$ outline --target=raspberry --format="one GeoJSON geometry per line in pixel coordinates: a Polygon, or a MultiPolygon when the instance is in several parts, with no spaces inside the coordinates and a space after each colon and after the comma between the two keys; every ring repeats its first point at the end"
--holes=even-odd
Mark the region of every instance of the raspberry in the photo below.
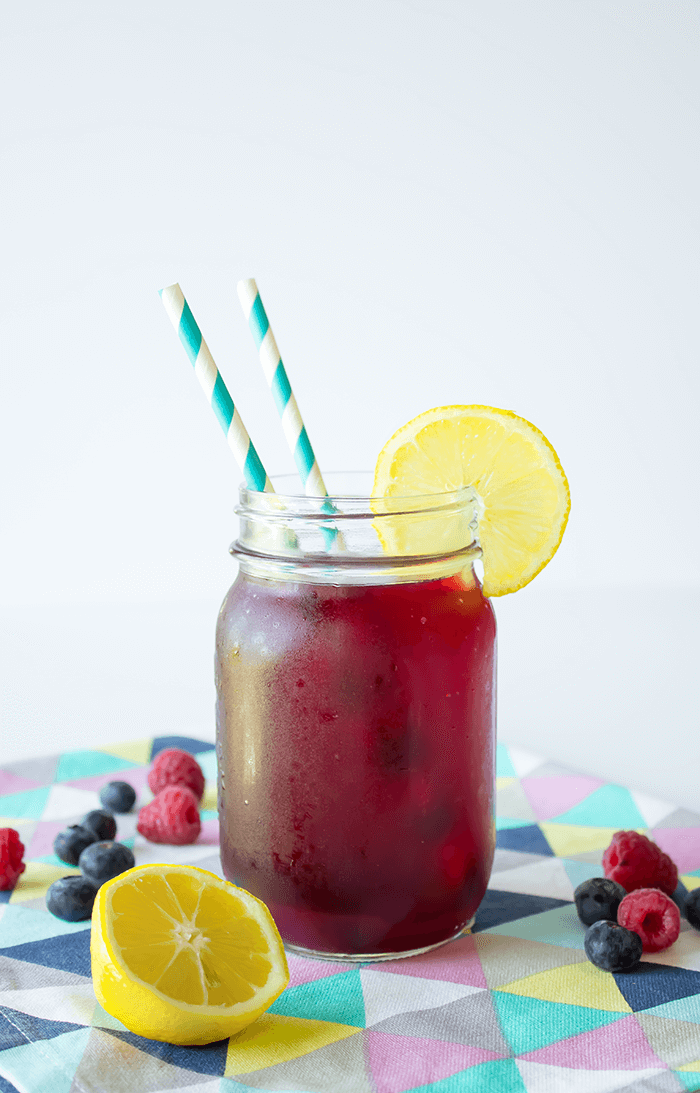
{"type": "Polygon", "coordinates": [[[137,831],[151,842],[175,845],[193,844],[202,829],[195,794],[184,785],[169,785],[160,791],[151,803],[140,809],[137,825],[137,831]]]}
{"type": "Polygon", "coordinates": [[[11,828],[0,828],[0,891],[13,889],[19,877],[24,871],[26,867],[22,860],[25,848],[19,837],[18,832],[11,828]]]}
{"type": "Polygon", "coordinates": [[[643,888],[657,888],[672,896],[678,884],[678,871],[671,859],[654,843],[645,836],[633,831],[617,831],[603,856],[602,862],[605,876],[621,885],[628,893],[643,888]]]}
{"type": "Polygon", "coordinates": [[[161,790],[170,785],[183,785],[190,789],[199,801],[203,796],[205,781],[201,768],[195,758],[189,753],[177,748],[169,748],[159,753],[153,762],[148,777],[148,784],[154,795],[159,794],[161,790]]]}
{"type": "Polygon", "coordinates": [[[640,888],[628,894],[619,905],[617,918],[620,925],[638,934],[642,940],[644,952],[656,952],[666,949],[678,938],[680,930],[680,913],[677,906],[666,893],[654,888],[640,888]]]}

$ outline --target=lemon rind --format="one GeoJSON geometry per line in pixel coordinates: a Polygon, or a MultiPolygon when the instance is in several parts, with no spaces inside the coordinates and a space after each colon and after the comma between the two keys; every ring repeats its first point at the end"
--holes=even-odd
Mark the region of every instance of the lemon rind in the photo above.
{"type": "Polygon", "coordinates": [[[95,945],[96,950],[111,967],[112,978],[117,981],[130,983],[152,995],[165,1006],[194,1017],[205,1018],[238,1018],[253,1013],[251,1020],[269,1008],[289,983],[289,971],[281,938],[265,904],[247,891],[231,884],[210,871],[194,866],[175,865],[171,863],[150,863],[128,870],[102,885],[98,891],[93,912],[93,936],[96,920],[101,924],[95,945]],[[247,909],[254,904],[264,909],[264,914],[255,918],[268,942],[268,952],[271,966],[270,976],[264,986],[256,989],[252,999],[224,1006],[198,1005],[175,999],[161,991],[153,984],[135,974],[123,959],[107,914],[111,894],[133,874],[149,872],[160,874],[166,870],[170,872],[189,873],[195,871],[224,891],[232,887],[247,909]],[[274,957],[279,957],[281,967],[278,972],[274,957]]]}
{"type": "MultiPolygon", "coordinates": [[[[525,568],[516,574],[490,575],[487,556],[483,558],[484,570],[483,594],[491,599],[518,591],[532,581],[549,563],[558,549],[568,522],[571,505],[569,485],[560,460],[555,449],[540,429],[527,419],[511,411],[480,404],[461,405],[453,404],[433,408],[420,414],[395,431],[380,451],[376,464],[373,491],[375,497],[391,495],[391,471],[394,457],[400,448],[411,442],[426,425],[446,418],[463,417],[480,417],[502,423],[509,419],[518,425],[517,432],[524,436],[537,441],[537,448],[547,457],[543,464],[557,485],[557,495],[562,501],[552,515],[552,534],[533,565],[525,568]]],[[[391,548],[384,535],[379,535],[381,546],[386,550],[391,548]]]]}

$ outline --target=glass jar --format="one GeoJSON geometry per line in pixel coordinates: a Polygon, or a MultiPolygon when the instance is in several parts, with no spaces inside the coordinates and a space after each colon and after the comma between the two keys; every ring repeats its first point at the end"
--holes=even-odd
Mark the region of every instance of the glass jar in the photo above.
{"type": "Polygon", "coordinates": [[[372,477],[327,476],[330,499],[300,497],[275,479],[276,494],[240,490],[240,536],[231,548],[240,569],[219,613],[216,642],[217,726],[221,860],[225,875],[267,903],[288,948],[318,957],[358,960],[388,959],[423,952],[457,935],[471,922],[486,889],[494,854],[495,617],[474,570],[479,558],[475,496],[471,488],[435,496],[385,499],[368,497],[372,477]],[[405,555],[401,545],[408,528],[431,545],[433,553],[405,555]]]}

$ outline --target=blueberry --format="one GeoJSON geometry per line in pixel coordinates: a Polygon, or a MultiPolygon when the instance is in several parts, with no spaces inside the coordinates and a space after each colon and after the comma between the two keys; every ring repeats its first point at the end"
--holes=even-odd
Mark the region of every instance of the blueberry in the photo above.
{"type": "Polygon", "coordinates": [[[584,949],[589,960],[595,965],[603,970],[614,972],[627,970],[637,965],[642,955],[643,947],[642,939],[638,934],[623,927],[612,921],[600,920],[588,927],[584,941],[584,949]]]}
{"type": "Polygon", "coordinates": [[[133,867],[135,863],[134,855],[130,849],[121,843],[110,841],[102,841],[94,843],[86,848],[80,856],[78,864],[84,876],[98,887],[106,881],[133,867]]]}
{"type": "Polygon", "coordinates": [[[136,793],[132,785],[123,781],[113,781],[104,786],[100,792],[99,799],[104,808],[116,813],[129,813],[136,799],[136,793]]]}
{"type": "Polygon", "coordinates": [[[686,897],[684,910],[685,916],[690,924],[697,930],[700,930],[700,887],[696,888],[686,897]]]}
{"type": "Polygon", "coordinates": [[[97,836],[94,831],[89,828],[78,825],[71,825],[65,830],[59,833],[54,840],[53,848],[56,856],[66,863],[74,866],[78,864],[79,858],[83,850],[97,840],[97,836]]]}
{"type": "Polygon", "coordinates": [[[87,827],[95,832],[97,839],[102,840],[113,840],[116,834],[117,828],[116,822],[111,812],[105,809],[91,810],[81,821],[82,827],[87,827]]]}
{"type": "Polygon", "coordinates": [[[52,883],[46,894],[46,904],[49,911],[57,917],[70,922],[77,922],[90,918],[94,901],[97,890],[96,886],[84,877],[72,875],[59,879],[52,883]]]}
{"type": "Polygon", "coordinates": [[[575,889],[574,896],[578,916],[584,925],[589,926],[600,920],[616,920],[619,904],[627,894],[626,890],[619,884],[607,878],[598,877],[584,881],[575,889]]]}

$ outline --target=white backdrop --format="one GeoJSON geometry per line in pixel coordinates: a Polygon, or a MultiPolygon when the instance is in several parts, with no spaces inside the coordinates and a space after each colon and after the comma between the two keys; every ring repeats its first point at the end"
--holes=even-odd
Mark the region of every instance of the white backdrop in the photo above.
{"type": "Polygon", "coordinates": [[[256,0],[29,3],[3,10],[1,77],[3,103],[1,395],[4,704],[1,754],[8,758],[167,731],[213,732],[212,634],[217,607],[234,575],[227,547],[233,536],[237,468],[159,301],[156,289],[179,280],[270,473],[293,469],[234,289],[240,277],[256,276],[322,469],[369,468],[395,428],[431,405],[477,402],[507,407],[534,421],[556,446],[570,480],[574,507],[559,555],[531,587],[499,603],[501,734],[519,745],[700,808],[695,670],[698,656],[697,355],[700,10],[694,0],[597,4],[583,0],[256,0]]]}

